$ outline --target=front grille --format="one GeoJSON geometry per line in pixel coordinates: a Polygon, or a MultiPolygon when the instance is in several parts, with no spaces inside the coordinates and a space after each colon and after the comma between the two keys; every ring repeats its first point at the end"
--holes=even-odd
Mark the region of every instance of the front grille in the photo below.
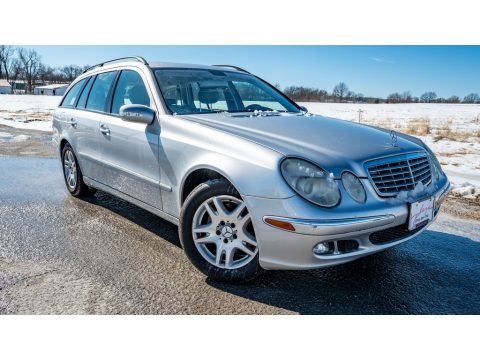
{"type": "Polygon", "coordinates": [[[386,244],[387,243],[401,240],[415,234],[421,230],[425,225],[420,227],[413,230],[409,230],[407,224],[397,226],[372,233],[369,237],[370,242],[376,245],[386,244]]]}
{"type": "Polygon", "coordinates": [[[432,181],[430,164],[428,157],[424,154],[416,154],[409,154],[378,160],[367,164],[367,170],[375,189],[380,196],[395,196],[401,191],[406,191],[413,190],[421,180],[424,185],[428,185],[432,181]]]}

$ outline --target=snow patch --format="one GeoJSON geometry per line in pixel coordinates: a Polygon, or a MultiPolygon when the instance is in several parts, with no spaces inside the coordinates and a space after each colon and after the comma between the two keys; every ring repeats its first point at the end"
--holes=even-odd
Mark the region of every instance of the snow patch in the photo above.
{"type": "Polygon", "coordinates": [[[414,189],[407,191],[401,191],[394,197],[387,200],[390,204],[410,203],[415,202],[423,198],[431,196],[438,190],[438,186],[435,186],[431,183],[426,186],[421,182],[418,182],[414,189]]]}
{"type": "Polygon", "coordinates": [[[2,119],[0,116],[0,125],[3,125],[15,128],[24,129],[35,130],[47,132],[51,132],[52,130],[52,121],[31,121],[27,122],[10,120],[2,119]]]}
{"type": "Polygon", "coordinates": [[[480,198],[480,188],[468,182],[464,182],[460,184],[452,184],[452,191],[451,191],[453,195],[467,198],[471,199],[475,199],[480,198]]]}
{"type": "Polygon", "coordinates": [[[12,140],[12,142],[22,142],[27,140],[31,138],[31,136],[20,134],[22,135],[19,135],[15,136],[12,140]]]}
{"type": "Polygon", "coordinates": [[[17,135],[15,136],[9,133],[5,132],[0,132],[0,142],[20,142],[25,141],[31,138],[31,136],[20,134],[22,135],[17,135]]]}

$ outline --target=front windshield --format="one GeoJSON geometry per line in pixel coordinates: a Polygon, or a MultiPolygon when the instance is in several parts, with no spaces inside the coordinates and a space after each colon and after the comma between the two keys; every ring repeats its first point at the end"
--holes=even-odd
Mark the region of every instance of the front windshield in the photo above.
{"type": "Polygon", "coordinates": [[[223,112],[301,112],[298,107],[270,86],[252,75],[223,70],[162,68],[153,70],[157,80],[166,105],[172,113],[181,114],[189,114],[223,112]]]}

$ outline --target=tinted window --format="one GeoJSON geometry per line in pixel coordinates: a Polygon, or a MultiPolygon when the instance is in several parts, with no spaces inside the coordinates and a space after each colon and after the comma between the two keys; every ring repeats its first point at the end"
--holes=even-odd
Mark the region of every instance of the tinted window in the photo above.
{"type": "Polygon", "coordinates": [[[132,104],[150,106],[150,99],[141,76],[136,71],[129,70],[122,71],[116,86],[112,104],[112,113],[119,114],[120,107],[127,104],[132,104]]]}
{"type": "Polygon", "coordinates": [[[72,107],[74,106],[83,87],[86,81],[86,79],[82,79],[71,88],[63,100],[61,107],[62,106],[68,107],[72,107]]]}
{"type": "Polygon", "coordinates": [[[106,105],[106,101],[111,87],[116,75],[116,72],[108,72],[97,75],[89,95],[86,107],[87,109],[99,111],[105,111],[106,105]]]}
{"type": "Polygon", "coordinates": [[[79,98],[79,100],[77,104],[77,108],[85,108],[88,95],[92,86],[94,79],[94,77],[90,77],[89,79],[88,77],[88,81],[82,92],[82,93],[79,98]]]}

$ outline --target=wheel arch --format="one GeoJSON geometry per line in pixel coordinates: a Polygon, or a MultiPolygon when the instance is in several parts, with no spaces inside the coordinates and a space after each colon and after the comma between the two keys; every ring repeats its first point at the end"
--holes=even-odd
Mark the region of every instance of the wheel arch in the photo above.
{"type": "Polygon", "coordinates": [[[223,179],[227,181],[238,191],[238,189],[228,175],[221,170],[213,166],[203,164],[205,165],[199,165],[193,168],[186,174],[182,180],[181,187],[179,203],[181,207],[188,196],[197,186],[209,180],[219,179],[223,179]]]}
{"type": "Polygon", "coordinates": [[[60,141],[59,146],[60,154],[62,153],[63,149],[67,143],[70,144],[68,140],[66,138],[62,138],[60,141]]]}

